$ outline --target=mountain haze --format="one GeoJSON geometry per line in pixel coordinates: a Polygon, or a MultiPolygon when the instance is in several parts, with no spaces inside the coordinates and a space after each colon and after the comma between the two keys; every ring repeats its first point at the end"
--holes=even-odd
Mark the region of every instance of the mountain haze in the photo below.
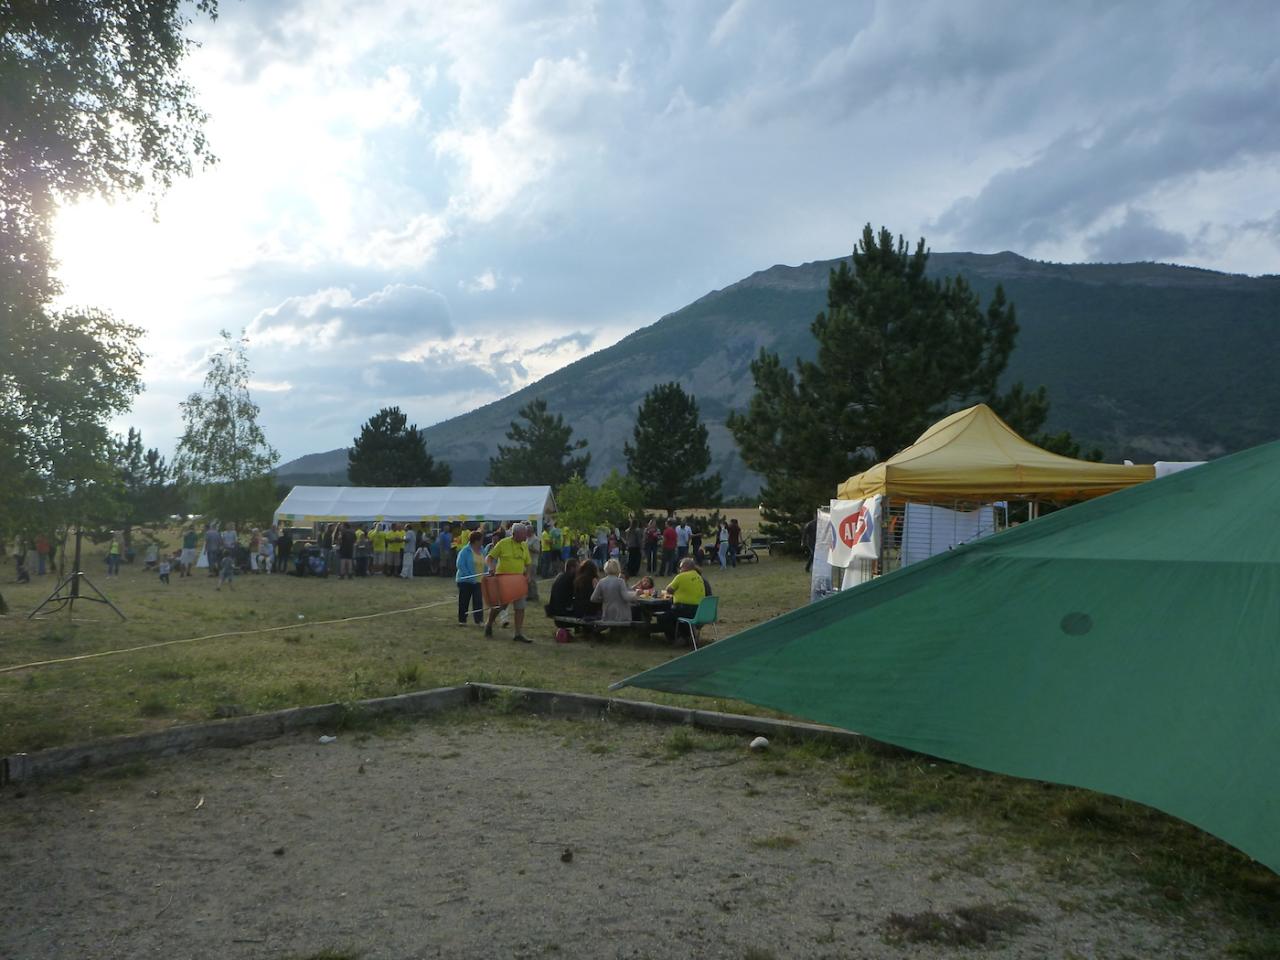
{"type": "MultiPolygon", "coordinates": [[[[963,275],[986,303],[998,283],[1016,306],[1020,332],[1004,381],[1047,386],[1052,404],[1048,429],[1068,430],[1087,444],[1100,446],[1111,460],[1205,459],[1280,437],[1280,276],[1253,278],[1167,264],[1055,264],[1038,262],[1007,252],[998,254],[941,253],[930,256],[929,273],[935,276],[963,275]]],[[[763,346],[788,360],[812,357],[816,348],[808,325],[825,305],[828,276],[839,259],[792,266],[776,265],[707,295],[651,325],[504,398],[424,430],[430,453],[452,466],[455,484],[483,484],[490,457],[522,405],[540,395],[590,444],[592,482],[623,464],[623,444],[630,439],[637,406],[653,384],[674,380],[696,396],[709,432],[714,469],[724,476],[726,496],[755,492],[760,481],[743,466],[724,423],[729,410],[743,408],[752,392],[749,364],[763,346]]],[[[298,458],[277,471],[293,482],[345,482],[346,448],[298,458]]]]}

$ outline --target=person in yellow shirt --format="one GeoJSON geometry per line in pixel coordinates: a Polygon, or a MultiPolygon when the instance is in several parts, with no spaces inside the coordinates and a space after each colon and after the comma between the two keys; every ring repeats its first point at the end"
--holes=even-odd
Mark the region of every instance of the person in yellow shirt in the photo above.
{"type": "Polygon", "coordinates": [[[674,644],[678,643],[676,631],[678,618],[691,618],[696,614],[698,606],[706,595],[706,584],[694,561],[687,557],[680,561],[677,573],[665,590],[672,599],[671,609],[663,613],[659,618],[668,641],[674,644]]]}
{"type": "MultiPolygon", "coordinates": [[[[533,576],[531,554],[527,545],[529,526],[522,523],[513,524],[510,534],[494,544],[487,555],[487,564],[492,574],[521,574],[528,578],[533,576]]],[[[528,643],[533,642],[523,634],[526,601],[523,596],[510,604],[514,608],[515,632],[513,640],[528,643]]],[[[494,624],[501,608],[497,606],[490,606],[485,631],[485,637],[492,638],[494,624]]]]}
{"type": "Polygon", "coordinates": [[[552,540],[549,525],[545,525],[540,535],[540,542],[541,550],[539,561],[541,568],[538,572],[539,577],[548,577],[553,565],[552,540]]]}

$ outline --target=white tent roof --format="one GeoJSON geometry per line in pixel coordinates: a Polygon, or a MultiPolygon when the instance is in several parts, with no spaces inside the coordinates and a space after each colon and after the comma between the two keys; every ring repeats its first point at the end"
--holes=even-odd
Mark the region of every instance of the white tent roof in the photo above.
{"type": "Polygon", "coordinates": [[[380,520],[406,522],[449,520],[538,520],[556,510],[551,488],[547,486],[420,487],[387,488],[375,487],[295,486],[276,510],[274,516],[276,520],[315,522],[380,520]]]}

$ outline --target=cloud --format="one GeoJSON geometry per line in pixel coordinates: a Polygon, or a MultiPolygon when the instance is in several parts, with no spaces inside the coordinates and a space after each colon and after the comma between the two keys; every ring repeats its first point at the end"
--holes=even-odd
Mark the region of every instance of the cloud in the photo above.
{"type": "Polygon", "coordinates": [[[580,353],[590,346],[595,338],[595,334],[583,331],[577,331],[547,341],[531,349],[527,352],[534,355],[554,356],[558,354],[572,352],[580,353]]]}
{"type": "Polygon", "coordinates": [[[394,283],[363,298],[356,299],[348,289],[326,288],[307,295],[291,297],[274,307],[260,312],[248,327],[249,335],[262,344],[281,343],[296,346],[326,345],[339,340],[391,336],[409,340],[450,336],[453,331],[448,302],[442,295],[426,287],[394,283]]]}
{"type": "Polygon", "coordinates": [[[562,59],[537,58],[528,74],[517,81],[500,125],[455,126],[436,134],[433,144],[437,157],[455,160],[461,169],[461,184],[449,203],[452,214],[487,223],[509,209],[528,187],[550,175],[575,140],[582,141],[617,121],[612,102],[630,88],[623,67],[611,79],[592,72],[583,55],[562,59]]]}
{"type": "Polygon", "coordinates": [[[1075,128],[1056,138],[1027,163],[996,173],[976,195],[957,201],[931,224],[947,238],[981,249],[1006,248],[1026,253],[1085,229],[1108,212],[1170,184],[1235,166],[1250,158],[1274,156],[1280,149],[1280,99],[1274,95],[1280,80],[1279,61],[1256,75],[1185,91],[1158,108],[1147,105],[1096,125],[1075,128]]]}
{"type": "Polygon", "coordinates": [[[494,399],[760,268],[845,254],[865,221],[928,240],[934,249],[1010,250],[1051,259],[1166,258],[1237,272],[1274,271],[1280,251],[1280,221],[1265,198],[1280,196],[1279,6],[1267,0],[1243,0],[1223,16],[1194,3],[1166,6],[1157,18],[1141,3],[1011,4],[1004,0],[838,0],[790,5],[748,0],[604,5],[596,0],[438,0],[419,6],[396,0],[267,0],[222,5],[218,21],[196,20],[189,72],[219,166],[173,186],[154,221],[147,206],[101,201],[59,221],[59,251],[69,302],[98,303],[147,328],[147,391],[133,424],[165,438],[178,433],[174,404],[204,372],[186,350],[251,320],[251,355],[269,434],[287,456],[348,442],[365,415],[408,394],[405,408],[424,426],[494,399]]]}
{"type": "Polygon", "coordinates": [[[497,286],[497,276],[492,269],[488,269],[474,277],[469,282],[459,281],[459,286],[468,292],[493,292],[497,286]]]}
{"type": "Polygon", "coordinates": [[[752,4],[753,0],[733,0],[717,20],[711,32],[710,39],[713,46],[717,46],[738,29],[746,15],[748,7],[752,4]]]}
{"type": "Polygon", "coordinates": [[[1122,222],[1085,238],[1085,247],[1091,260],[1103,262],[1169,261],[1185,255],[1192,247],[1188,238],[1179,233],[1162,228],[1150,212],[1129,207],[1122,222]]]}
{"type": "Polygon", "coordinates": [[[1280,242],[1280,210],[1278,210],[1269,217],[1261,219],[1248,220],[1241,225],[1243,230],[1260,233],[1274,241],[1280,242]]]}

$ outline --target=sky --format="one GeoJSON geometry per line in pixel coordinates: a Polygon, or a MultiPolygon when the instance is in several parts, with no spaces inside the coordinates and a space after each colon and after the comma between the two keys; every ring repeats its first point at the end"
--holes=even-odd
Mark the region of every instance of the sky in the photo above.
{"type": "Polygon", "coordinates": [[[1280,273],[1280,5],[1270,0],[1039,3],[942,0],[781,3],[777,0],[430,0],[223,0],[217,21],[196,20],[188,33],[199,42],[186,64],[218,163],[175,186],[159,200],[83,201],[60,212],[55,240],[66,305],[100,306],[145,329],[145,391],[116,427],[139,426],[147,444],[171,453],[181,429],[179,402],[200,386],[221,329],[246,334],[263,429],[284,460],[348,444],[380,406],[398,405],[422,427],[493,401],[759,269],[847,255],[866,222],[944,251],[1001,252],[1060,262],[1157,260],[1246,274],[1280,273]]]}

